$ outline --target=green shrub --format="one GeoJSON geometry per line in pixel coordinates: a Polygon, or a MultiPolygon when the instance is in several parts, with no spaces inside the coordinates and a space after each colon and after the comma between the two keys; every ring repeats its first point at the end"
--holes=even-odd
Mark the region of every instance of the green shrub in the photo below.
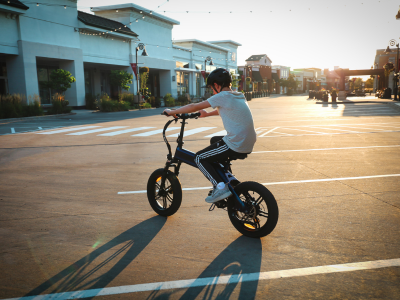
{"type": "Polygon", "coordinates": [[[10,95],[0,95],[0,118],[13,118],[34,116],[38,116],[43,115],[43,110],[40,105],[40,98],[38,95],[34,95],[34,97],[29,97],[30,103],[26,105],[26,99],[24,95],[16,94],[10,95]]]}
{"type": "Polygon", "coordinates": [[[130,103],[123,101],[116,101],[111,99],[107,94],[103,94],[103,96],[101,96],[99,106],[100,104],[100,111],[105,112],[111,112],[124,111],[128,111],[130,107],[130,103]]]}
{"type": "Polygon", "coordinates": [[[165,106],[170,107],[176,106],[175,105],[175,100],[172,96],[171,94],[167,94],[164,96],[165,106]]]}
{"type": "Polygon", "coordinates": [[[188,98],[186,96],[182,95],[180,96],[178,96],[178,105],[182,106],[188,104],[189,102],[188,98]]]}
{"type": "Polygon", "coordinates": [[[89,109],[94,110],[98,109],[98,105],[97,100],[95,96],[89,93],[88,92],[85,96],[86,104],[86,109],[89,109]]]}
{"type": "Polygon", "coordinates": [[[44,114],[42,107],[40,105],[40,97],[37,95],[32,96],[34,97],[29,96],[29,104],[25,105],[23,105],[23,115],[24,117],[35,116],[40,116],[44,114]]]}
{"type": "Polygon", "coordinates": [[[70,113],[72,109],[72,108],[67,105],[69,105],[69,101],[67,100],[65,100],[65,96],[61,94],[57,93],[55,93],[52,97],[52,106],[48,111],[49,114],[57,114],[70,113]]]}
{"type": "Polygon", "coordinates": [[[151,104],[146,102],[146,103],[143,104],[143,108],[151,108],[152,107],[151,104]]]}
{"type": "Polygon", "coordinates": [[[119,94],[119,101],[127,102],[132,106],[134,106],[135,102],[134,104],[134,94],[130,93],[122,93],[124,94],[119,94]]]}

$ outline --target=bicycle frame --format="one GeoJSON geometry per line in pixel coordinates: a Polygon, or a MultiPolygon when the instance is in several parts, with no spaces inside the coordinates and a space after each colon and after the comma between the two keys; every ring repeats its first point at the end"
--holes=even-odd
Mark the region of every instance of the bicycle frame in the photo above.
{"type": "MultiPolygon", "coordinates": [[[[195,153],[189,150],[184,149],[183,146],[184,129],[186,124],[186,120],[195,118],[196,120],[200,115],[200,113],[195,113],[191,114],[185,114],[177,115],[177,118],[168,121],[165,125],[163,131],[163,138],[167,146],[169,152],[167,155],[167,160],[161,182],[161,188],[163,189],[165,185],[165,180],[170,167],[174,167],[174,173],[178,176],[181,164],[184,163],[196,168],[198,168],[194,160],[196,155],[195,153]],[[175,151],[175,155],[172,155],[171,147],[166,137],[165,133],[168,127],[172,122],[176,123],[180,118],[182,126],[181,127],[180,132],[177,139],[177,146],[175,151]]],[[[229,180],[225,174],[225,170],[217,162],[214,166],[216,170],[223,180],[225,184],[227,184],[229,189],[232,193],[232,197],[234,201],[236,209],[243,212],[247,212],[246,206],[234,190],[229,180]]]]}

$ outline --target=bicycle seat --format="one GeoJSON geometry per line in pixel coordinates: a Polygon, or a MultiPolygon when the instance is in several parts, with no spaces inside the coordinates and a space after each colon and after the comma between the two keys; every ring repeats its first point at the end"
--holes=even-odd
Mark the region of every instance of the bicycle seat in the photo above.
{"type": "Polygon", "coordinates": [[[231,154],[229,157],[230,160],[243,159],[247,158],[248,154],[244,153],[234,153],[236,154],[231,154]]]}

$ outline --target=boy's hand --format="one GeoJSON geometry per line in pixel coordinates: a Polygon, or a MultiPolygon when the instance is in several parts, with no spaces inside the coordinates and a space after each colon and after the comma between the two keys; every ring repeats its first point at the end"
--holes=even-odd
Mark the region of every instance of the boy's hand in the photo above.
{"type": "Polygon", "coordinates": [[[199,118],[203,118],[208,116],[208,115],[207,111],[202,109],[203,110],[199,110],[200,115],[199,118]]]}
{"type": "Polygon", "coordinates": [[[163,114],[166,114],[168,116],[174,116],[172,117],[177,118],[175,114],[172,113],[173,110],[167,109],[166,108],[163,112],[163,114]]]}

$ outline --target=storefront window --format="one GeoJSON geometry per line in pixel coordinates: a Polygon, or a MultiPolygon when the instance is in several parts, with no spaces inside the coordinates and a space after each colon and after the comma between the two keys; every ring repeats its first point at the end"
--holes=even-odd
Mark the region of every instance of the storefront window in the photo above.
{"type": "Polygon", "coordinates": [[[58,68],[56,67],[48,66],[44,66],[42,67],[38,67],[37,69],[38,77],[39,89],[39,93],[41,100],[41,104],[51,104],[51,98],[52,94],[56,91],[53,91],[45,85],[49,81],[49,77],[52,72],[58,68]]]}
{"type": "Polygon", "coordinates": [[[218,67],[206,65],[206,72],[211,72],[217,68],[218,67]]]}
{"type": "Polygon", "coordinates": [[[176,67],[179,68],[189,68],[189,62],[176,61],[176,67]]]}
{"type": "Polygon", "coordinates": [[[4,95],[8,93],[7,80],[6,63],[4,62],[0,62],[0,95],[4,95]]]}
{"type": "Polygon", "coordinates": [[[84,70],[85,82],[85,93],[93,95],[94,94],[93,91],[92,84],[93,80],[92,71],[91,69],[86,69],[84,70]]]}
{"type": "Polygon", "coordinates": [[[189,89],[189,73],[183,72],[177,72],[177,87],[178,95],[181,95],[190,94],[189,89]]]}
{"type": "Polygon", "coordinates": [[[196,73],[196,96],[200,96],[201,95],[202,77],[201,73],[196,73]]]}

